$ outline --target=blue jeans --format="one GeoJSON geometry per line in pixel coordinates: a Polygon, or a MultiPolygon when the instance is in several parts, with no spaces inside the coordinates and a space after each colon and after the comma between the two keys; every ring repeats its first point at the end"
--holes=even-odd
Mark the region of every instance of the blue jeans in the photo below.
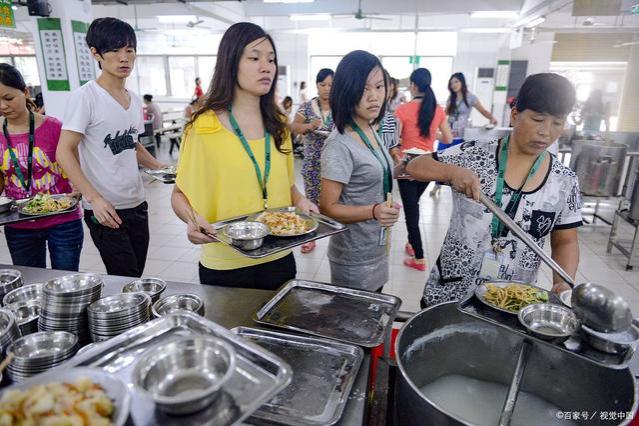
{"type": "Polygon", "coordinates": [[[43,229],[19,229],[5,226],[5,234],[12,261],[14,265],[46,268],[46,248],[48,243],[52,268],[61,270],[78,271],[84,234],[82,219],[72,221],[43,229]]]}

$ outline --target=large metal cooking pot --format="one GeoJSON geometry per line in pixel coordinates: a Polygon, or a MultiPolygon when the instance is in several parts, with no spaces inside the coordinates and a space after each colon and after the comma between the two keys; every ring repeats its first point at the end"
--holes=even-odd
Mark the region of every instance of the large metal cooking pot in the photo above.
{"type": "Polygon", "coordinates": [[[639,221],[639,166],[635,173],[634,180],[634,184],[628,216],[635,221],[639,221]]]}
{"type": "MultiPolygon", "coordinates": [[[[422,425],[469,425],[498,424],[507,391],[512,380],[523,338],[515,333],[461,313],[453,302],[430,307],[415,315],[402,327],[395,344],[399,371],[395,398],[397,423],[403,426],[422,425]]],[[[629,424],[627,420],[601,421],[598,412],[636,412],[636,383],[629,369],[617,370],[601,367],[566,353],[549,345],[532,342],[521,381],[521,390],[515,404],[511,425],[567,425],[571,422],[557,418],[565,412],[581,412],[598,413],[592,420],[579,420],[579,424],[629,424]]]]}
{"type": "Polygon", "coordinates": [[[571,166],[578,176],[581,192],[586,195],[599,196],[617,196],[619,189],[621,176],[623,169],[627,149],[627,145],[613,142],[578,140],[573,142],[572,149],[571,166]]]}

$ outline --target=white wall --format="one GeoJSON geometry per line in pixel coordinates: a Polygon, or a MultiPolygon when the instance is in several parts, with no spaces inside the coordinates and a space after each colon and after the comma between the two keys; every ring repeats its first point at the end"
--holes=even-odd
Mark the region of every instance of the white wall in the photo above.
{"type": "Polygon", "coordinates": [[[304,34],[281,33],[271,32],[273,38],[276,46],[278,58],[278,64],[281,66],[289,66],[288,93],[279,93],[282,98],[288,95],[293,97],[296,101],[299,88],[299,82],[306,81],[308,86],[309,48],[308,35],[304,34]]]}
{"type": "Polygon", "coordinates": [[[529,37],[525,37],[523,45],[520,47],[512,50],[511,59],[514,60],[528,60],[527,75],[535,74],[543,72],[548,72],[552,56],[554,35],[554,32],[546,32],[537,34],[537,35],[533,43],[530,43],[529,37]]]}
{"type": "Polygon", "coordinates": [[[457,53],[454,59],[453,66],[453,72],[461,72],[465,75],[468,87],[472,89],[474,85],[474,78],[476,69],[482,67],[495,68],[499,59],[510,59],[510,51],[507,47],[508,34],[487,34],[465,33],[458,33],[457,53]]]}

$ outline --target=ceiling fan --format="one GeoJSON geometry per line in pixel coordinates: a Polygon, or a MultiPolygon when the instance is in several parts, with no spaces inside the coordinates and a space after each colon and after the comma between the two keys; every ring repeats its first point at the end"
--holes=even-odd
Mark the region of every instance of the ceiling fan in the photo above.
{"type": "Polygon", "coordinates": [[[201,24],[205,22],[202,18],[196,16],[195,20],[194,20],[187,22],[186,26],[189,28],[193,28],[198,27],[200,28],[211,29],[211,27],[202,25],[201,24]]]}
{"type": "Polygon", "coordinates": [[[391,20],[391,18],[387,18],[378,16],[370,15],[365,15],[363,11],[362,10],[362,0],[358,0],[358,8],[356,12],[352,14],[342,15],[335,15],[336,18],[354,18],[358,20],[368,19],[381,20],[391,20]]]}

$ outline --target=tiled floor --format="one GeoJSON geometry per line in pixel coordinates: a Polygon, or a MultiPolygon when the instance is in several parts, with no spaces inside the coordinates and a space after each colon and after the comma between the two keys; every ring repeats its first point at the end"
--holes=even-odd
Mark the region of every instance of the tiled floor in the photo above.
{"type": "MultiPolygon", "coordinates": [[[[149,206],[151,237],[145,276],[154,276],[175,281],[198,282],[198,269],[199,249],[186,239],[185,226],[173,213],[170,203],[171,186],[152,180],[144,175],[149,206]]],[[[639,266],[630,272],[625,270],[626,258],[614,249],[611,254],[605,253],[610,227],[599,222],[594,225],[587,225],[579,229],[581,258],[578,275],[578,282],[590,281],[605,285],[625,297],[634,309],[635,315],[639,315],[639,266]]],[[[402,311],[418,311],[419,300],[428,271],[420,272],[403,266],[404,255],[403,250],[407,235],[403,219],[393,229],[390,256],[390,282],[384,287],[384,292],[396,295],[403,300],[402,311]]],[[[426,191],[421,201],[421,229],[425,244],[427,260],[429,265],[435,260],[447,229],[452,204],[449,189],[444,187],[439,196],[432,199],[426,191]]],[[[297,248],[295,254],[299,278],[330,282],[330,269],[326,254],[328,239],[318,241],[315,252],[303,255],[297,248]]],[[[85,240],[80,267],[82,271],[105,272],[101,259],[86,229],[85,240]]],[[[0,238],[0,263],[11,263],[5,239],[0,238]]],[[[551,278],[550,270],[545,266],[539,276],[539,285],[549,287],[551,278]]],[[[165,143],[160,152],[162,160],[170,162],[165,143]]],[[[631,237],[632,228],[623,226],[619,234],[631,237]]]]}

